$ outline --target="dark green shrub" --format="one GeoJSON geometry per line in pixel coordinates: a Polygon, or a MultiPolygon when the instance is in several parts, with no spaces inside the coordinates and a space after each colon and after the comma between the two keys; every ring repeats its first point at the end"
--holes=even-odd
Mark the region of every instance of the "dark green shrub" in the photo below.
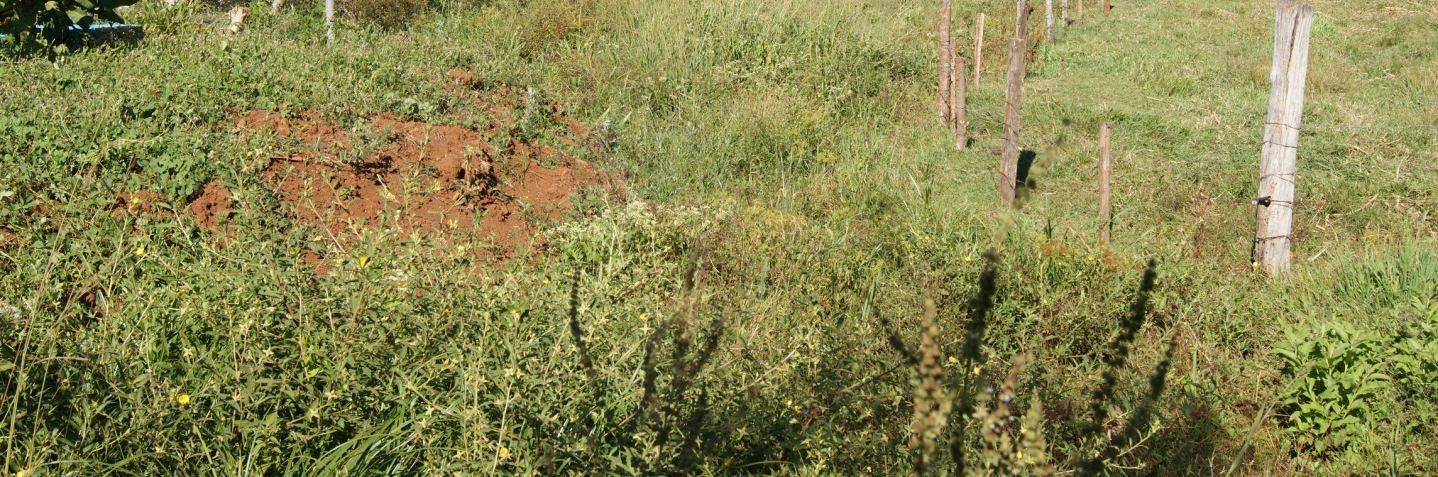
{"type": "Polygon", "coordinates": [[[46,43],[57,44],[66,39],[68,28],[73,25],[88,26],[95,23],[96,19],[117,23],[124,22],[115,12],[116,8],[133,4],[137,0],[0,0],[0,34],[7,35],[8,41],[24,41],[42,38],[46,43]],[[36,36],[35,29],[36,24],[43,27],[36,36]]]}

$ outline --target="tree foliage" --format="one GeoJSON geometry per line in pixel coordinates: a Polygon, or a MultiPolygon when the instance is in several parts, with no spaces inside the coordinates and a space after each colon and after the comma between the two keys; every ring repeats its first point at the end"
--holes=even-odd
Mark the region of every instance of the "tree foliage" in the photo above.
{"type": "Polygon", "coordinates": [[[71,26],[87,27],[99,20],[118,23],[123,21],[116,13],[116,8],[133,4],[137,0],[0,0],[0,32],[13,41],[42,40],[47,43],[55,44],[65,39],[67,32],[71,26]]]}

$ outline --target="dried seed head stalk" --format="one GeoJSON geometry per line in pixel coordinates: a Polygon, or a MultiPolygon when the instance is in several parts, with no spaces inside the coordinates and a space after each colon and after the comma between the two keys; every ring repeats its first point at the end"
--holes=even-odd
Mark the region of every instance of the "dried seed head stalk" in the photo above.
{"type": "Polygon", "coordinates": [[[1029,469],[1035,476],[1051,476],[1055,474],[1055,469],[1049,460],[1044,432],[1043,407],[1038,395],[1034,392],[1029,410],[1023,419],[1021,429],[1021,439],[1016,457],[1019,467],[1029,469]]]}
{"type": "Polygon", "coordinates": [[[926,308],[920,335],[918,375],[918,384],[916,388],[913,431],[910,442],[911,448],[915,450],[915,469],[921,475],[927,475],[932,468],[936,451],[936,442],[946,424],[951,406],[951,402],[943,396],[943,354],[939,345],[936,304],[932,299],[926,299],[926,308]]]}
{"type": "Polygon", "coordinates": [[[980,427],[983,443],[981,459],[984,468],[994,475],[1009,474],[1019,459],[1018,449],[1011,428],[1017,418],[1012,415],[1017,380],[1031,361],[1031,356],[1026,353],[1018,356],[998,391],[988,386],[977,398],[981,403],[973,417],[980,420],[980,427]],[[993,400],[993,408],[988,407],[989,402],[993,400]]]}

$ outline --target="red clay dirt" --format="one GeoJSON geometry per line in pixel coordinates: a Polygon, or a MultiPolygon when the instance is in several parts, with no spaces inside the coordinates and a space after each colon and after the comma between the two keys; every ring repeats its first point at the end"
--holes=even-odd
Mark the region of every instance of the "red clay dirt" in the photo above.
{"type": "Polygon", "coordinates": [[[214,230],[221,230],[220,221],[228,216],[232,209],[231,200],[231,193],[227,187],[213,181],[203,185],[197,198],[190,203],[189,210],[197,225],[214,230]]]}
{"type": "MultiPolygon", "coordinates": [[[[320,229],[325,240],[344,243],[347,237],[363,229],[395,230],[402,236],[418,234],[452,244],[478,242],[491,244],[476,251],[480,259],[502,261],[533,244],[537,222],[557,220],[571,207],[570,194],[587,187],[614,190],[608,175],[548,144],[512,139],[501,147],[491,144],[479,133],[465,127],[427,124],[384,114],[373,117],[365,124],[347,130],[307,112],[291,119],[270,111],[254,111],[238,119],[237,126],[250,131],[270,130],[293,141],[291,151],[278,154],[260,174],[288,207],[288,214],[320,229]]],[[[510,123],[514,104],[495,100],[517,94],[505,84],[498,91],[472,92],[471,98],[485,103],[491,132],[510,123]]],[[[198,199],[190,208],[204,225],[228,208],[203,204],[198,199]]],[[[574,137],[588,132],[586,127],[561,115],[553,105],[551,116],[574,137]]],[[[452,71],[448,76],[464,90],[479,89],[482,82],[468,73],[452,71]]],[[[558,136],[566,144],[583,144],[587,138],[558,136]]],[[[213,190],[207,185],[202,200],[213,190]]]]}
{"type": "Polygon", "coordinates": [[[133,192],[120,192],[115,195],[115,201],[111,209],[111,215],[118,217],[128,213],[143,215],[155,215],[159,210],[158,204],[167,200],[155,191],[141,190],[133,192]]]}

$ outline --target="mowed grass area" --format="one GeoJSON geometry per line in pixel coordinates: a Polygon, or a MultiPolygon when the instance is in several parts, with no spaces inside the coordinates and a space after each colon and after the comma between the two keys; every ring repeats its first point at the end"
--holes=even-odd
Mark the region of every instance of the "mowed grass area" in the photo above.
{"type": "MultiPolygon", "coordinates": [[[[1031,29],[1034,51],[1024,96],[1024,147],[1035,152],[1035,188],[1019,210],[1002,205],[996,194],[1005,41],[1014,27],[1010,1],[954,2],[961,46],[974,12],[989,13],[983,76],[970,99],[972,148],[958,153],[934,114],[936,6],[903,1],[537,0],[437,4],[402,31],[384,31],[344,18],[330,47],[314,3],[299,2],[274,16],[259,2],[244,34],[229,40],[219,30],[217,8],[140,5],[125,14],[150,32],[139,45],[82,50],[59,60],[6,56],[0,67],[0,437],[6,474],[463,474],[646,473],[855,475],[909,473],[917,376],[889,343],[891,331],[915,349],[927,298],[933,299],[948,400],[961,401],[1003,381],[1021,355],[1032,357],[1011,390],[1023,427],[1040,429],[1047,444],[1023,457],[982,435],[979,420],[951,413],[939,447],[966,449],[971,470],[1000,460],[1031,469],[1041,455],[1063,470],[1099,455],[1110,473],[1335,475],[1434,473],[1438,422],[1438,253],[1434,253],[1438,174],[1438,11],[1422,0],[1318,1],[1299,167],[1293,276],[1271,280],[1247,267],[1272,40],[1272,4],[1266,1],[1132,2],[1103,15],[1093,6],[1052,45],[1041,45],[1041,4],[1031,29]],[[234,119],[252,110],[311,112],[345,126],[384,111],[438,124],[467,125],[489,113],[457,99],[444,75],[453,68],[471,71],[487,82],[530,86],[594,127],[604,146],[575,153],[624,177],[628,197],[587,193],[567,219],[545,228],[543,251],[485,268],[453,244],[382,230],[351,234],[343,251],[325,233],[291,220],[260,171],[291,143],[238,130],[234,119]],[[1102,121],[1116,125],[1113,244],[1097,245],[1096,136],[1102,121]],[[195,227],[184,206],[211,179],[231,188],[235,207],[224,234],[195,227]],[[961,352],[988,250],[997,255],[997,281],[978,363],[961,352]],[[1149,258],[1158,261],[1158,280],[1130,353],[1111,348],[1149,258]],[[163,198],[154,214],[116,208],[117,195],[144,189],[163,198]],[[1101,423],[1090,412],[1105,369],[1118,383],[1101,423]],[[1132,442],[1120,439],[1139,414],[1153,417],[1132,442]],[[327,259],[334,273],[317,273],[306,254],[327,259]],[[1162,393],[1150,400],[1150,376],[1162,376],[1162,393]]],[[[1019,440],[1018,422],[1001,431],[1019,440]]]]}

